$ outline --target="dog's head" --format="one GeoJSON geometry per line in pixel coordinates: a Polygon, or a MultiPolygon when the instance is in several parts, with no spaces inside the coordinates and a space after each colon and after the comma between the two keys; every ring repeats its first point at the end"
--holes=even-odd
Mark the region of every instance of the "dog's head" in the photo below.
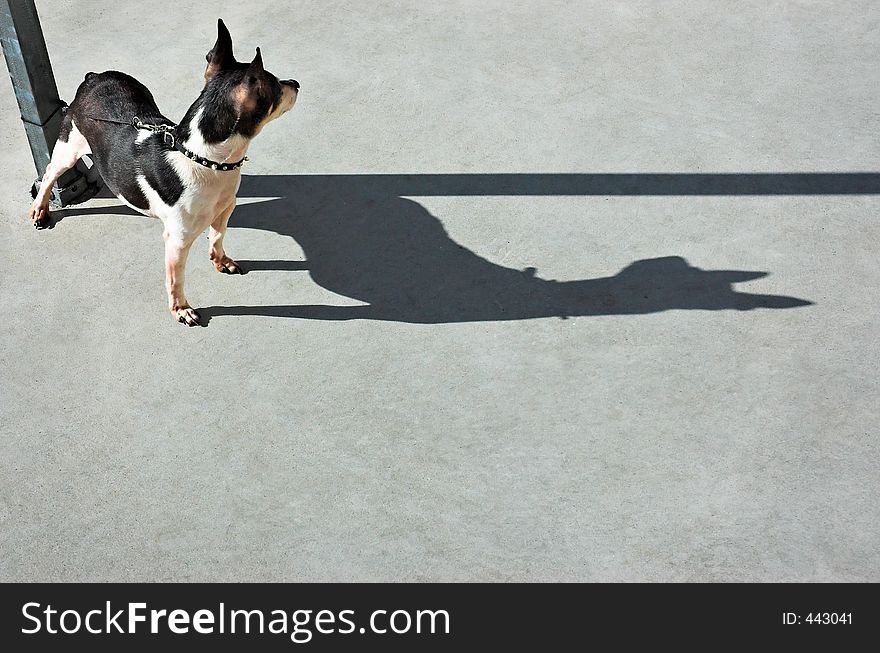
{"type": "Polygon", "coordinates": [[[298,99],[299,83],[292,79],[281,80],[264,68],[260,48],[256,48],[256,55],[250,63],[237,62],[234,57],[231,36],[221,18],[218,22],[218,35],[216,43],[206,56],[205,85],[203,92],[203,104],[218,113],[219,122],[225,123],[230,119],[234,120],[233,132],[249,138],[254,137],[268,123],[290,110],[298,99]]]}

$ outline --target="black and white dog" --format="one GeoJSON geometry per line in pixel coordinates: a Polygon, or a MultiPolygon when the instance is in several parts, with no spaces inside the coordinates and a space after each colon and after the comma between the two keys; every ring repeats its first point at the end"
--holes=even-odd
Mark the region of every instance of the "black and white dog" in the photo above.
{"type": "Polygon", "coordinates": [[[296,80],[281,80],[264,69],[259,47],[252,63],[239,63],[234,59],[231,37],[222,20],[218,21],[218,39],[206,58],[205,87],[177,126],[161,114],[148,88],[123,72],[87,73],[63,119],[60,135],[29,215],[38,229],[49,224],[49,199],[53,183],[82,156],[93,152],[97,169],[109,189],[129,206],[164,223],[166,285],[172,318],[191,327],[199,323],[199,315],[189,304],[183,290],[184,270],[190,247],[199,234],[208,229],[210,257],[217,271],[234,274],[244,272],[224,251],[223,241],[240,182],[240,169],[250,143],[266,124],[294,107],[300,86],[296,80]]]}

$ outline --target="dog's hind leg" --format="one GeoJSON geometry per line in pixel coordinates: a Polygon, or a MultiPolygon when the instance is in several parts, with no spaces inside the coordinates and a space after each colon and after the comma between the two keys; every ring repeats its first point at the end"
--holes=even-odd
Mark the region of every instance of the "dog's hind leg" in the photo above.
{"type": "Polygon", "coordinates": [[[62,174],[73,167],[82,156],[91,153],[91,148],[86,140],[73,123],[71,117],[66,117],[62,125],[62,131],[53,149],[52,157],[43,177],[36,197],[29,211],[29,217],[36,228],[41,229],[49,226],[49,204],[52,187],[62,174]]]}

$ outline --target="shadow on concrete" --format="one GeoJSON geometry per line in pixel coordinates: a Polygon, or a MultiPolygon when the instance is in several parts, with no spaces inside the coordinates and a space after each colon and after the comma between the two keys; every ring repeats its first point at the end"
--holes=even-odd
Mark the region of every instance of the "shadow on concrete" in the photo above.
{"type": "MultiPolygon", "coordinates": [[[[653,313],[670,309],[741,310],[805,306],[811,303],[797,298],[736,292],[731,284],[767,276],[765,272],[703,270],[689,265],[685,259],[673,256],[635,262],[611,277],[561,282],[539,278],[534,269],[516,270],[495,264],[450,239],[441,222],[408,196],[534,195],[739,194],[801,194],[809,188],[851,193],[880,188],[880,176],[802,175],[679,175],[443,174],[437,175],[368,175],[244,176],[239,197],[278,198],[237,207],[230,226],[268,230],[294,238],[304,251],[310,276],[317,284],[337,294],[365,303],[361,306],[307,305],[250,306],[215,306],[199,309],[204,318],[228,315],[254,315],[329,320],[367,319],[422,323],[515,320],[553,316],[562,317],[653,313]]],[[[246,269],[297,269],[303,262],[283,262],[276,268],[271,262],[245,262],[246,269]]]]}
{"type": "MultiPolygon", "coordinates": [[[[880,194],[880,173],[839,173],[763,174],[487,174],[389,175],[243,175],[239,198],[270,198],[260,202],[238,205],[229,226],[266,230],[292,237],[303,248],[307,261],[241,261],[246,270],[306,270],[317,284],[335,293],[365,303],[358,306],[318,305],[214,306],[199,308],[203,320],[225,315],[252,315],[327,320],[365,319],[421,323],[517,320],[530,318],[641,314],[676,309],[708,310],[772,308],[791,308],[810,305],[809,301],[792,297],[737,292],[731,284],[767,276],[767,272],[699,269],[677,255],[637,261],[612,276],[563,282],[539,278],[533,268],[519,270],[496,265],[452,240],[438,219],[408,196],[534,195],[745,195],[880,194]]],[[[62,217],[76,213],[104,212],[108,209],[75,209],[62,212],[62,217]]]]}

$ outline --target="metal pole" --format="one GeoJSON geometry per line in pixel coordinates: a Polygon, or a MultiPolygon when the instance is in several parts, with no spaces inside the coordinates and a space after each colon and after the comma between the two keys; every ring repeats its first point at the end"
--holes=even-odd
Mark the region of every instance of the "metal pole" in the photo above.
{"type": "MultiPolygon", "coordinates": [[[[0,0],[0,40],[37,172],[40,176],[44,173],[60,130],[64,104],[59,97],[34,0],[0,0]]],[[[96,194],[100,187],[91,160],[82,160],[75,167],[62,175],[53,189],[51,203],[56,208],[85,201],[96,194]]],[[[31,190],[32,197],[39,184],[39,178],[31,190]]]]}

